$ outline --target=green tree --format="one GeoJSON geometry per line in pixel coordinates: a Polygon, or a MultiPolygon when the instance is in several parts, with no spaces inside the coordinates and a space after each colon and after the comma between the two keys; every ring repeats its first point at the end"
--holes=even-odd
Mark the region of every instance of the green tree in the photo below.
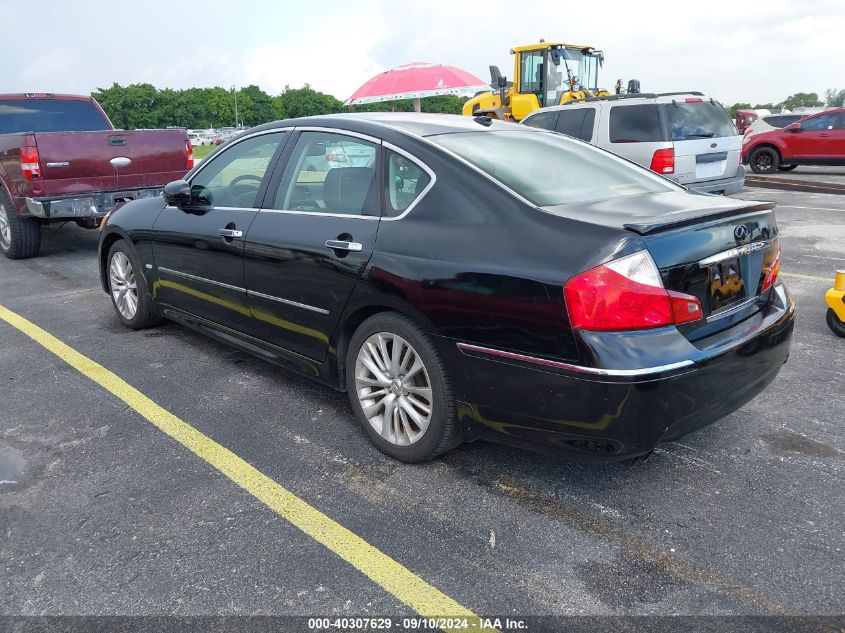
{"type": "Polygon", "coordinates": [[[818,94],[813,92],[809,93],[800,93],[800,92],[789,96],[782,102],[781,106],[790,110],[799,107],[816,107],[824,105],[819,99],[818,94]]]}
{"type": "Polygon", "coordinates": [[[836,107],[845,107],[845,89],[830,88],[825,91],[825,102],[827,106],[836,107]]]}
{"type": "Polygon", "coordinates": [[[728,108],[728,112],[732,118],[735,118],[738,110],[748,109],[752,109],[751,103],[740,102],[734,104],[728,108]]]}
{"type": "Polygon", "coordinates": [[[277,112],[282,112],[286,118],[300,117],[336,113],[343,111],[342,102],[332,96],[314,90],[307,85],[298,89],[287,89],[279,96],[276,102],[277,112]]]}

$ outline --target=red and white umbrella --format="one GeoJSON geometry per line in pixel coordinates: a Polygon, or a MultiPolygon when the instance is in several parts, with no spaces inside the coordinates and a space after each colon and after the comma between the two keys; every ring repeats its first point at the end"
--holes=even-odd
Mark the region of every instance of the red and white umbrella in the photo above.
{"type": "Polygon", "coordinates": [[[434,96],[475,92],[489,89],[485,82],[472,74],[452,66],[417,61],[380,73],[365,83],[349,98],[343,104],[352,105],[414,98],[416,111],[420,110],[419,99],[434,96]]]}

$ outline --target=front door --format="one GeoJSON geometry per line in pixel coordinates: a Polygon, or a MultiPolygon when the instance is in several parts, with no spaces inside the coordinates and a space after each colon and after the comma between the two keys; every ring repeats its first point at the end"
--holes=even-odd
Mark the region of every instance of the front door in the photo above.
{"type": "Polygon", "coordinates": [[[344,133],[314,130],[301,132],[284,167],[280,165],[268,191],[266,207],[261,209],[246,236],[245,271],[248,300],[254,319],[255,336],[315,361],[325,360],[330,339],[353,288],[372,254],[380,219],[379,168],[379,140],[344,133]]]}
{"type": "Polygon", "coordinates": [[[153,226],[153,250],[158,279],[154,289],[157,302],[240,331],[248,331],[251,318],[246,298],[243,261],[244,238],[258,212],[257,203],[265,179],[287,132],[275,132],[246,139],[227,148],[212,158],[191,179],[192,204],[187,210],[167,206],[153,226]]]}
{"type": "Polygon", "coordinates": [[[786,147],[784,154],[784,159],[793,158],[807,160],[825,161],[830,158],[833,130],[837,118],[836,114],[823,113],[804,120],[799,124],[799,128],[792,132],[790,128],[785,128],[784,140],[786,147]]]}

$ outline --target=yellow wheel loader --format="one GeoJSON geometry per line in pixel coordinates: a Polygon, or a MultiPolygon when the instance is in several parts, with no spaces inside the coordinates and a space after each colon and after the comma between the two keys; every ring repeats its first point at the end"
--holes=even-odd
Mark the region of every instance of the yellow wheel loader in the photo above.
{"type": "MultiPolygon", "coordinates": [[[[581,46],[558,42],[547,43],[542,40],[537,44],[515,47],[510,51],[514,56],[513,82],[509,82],[500,72],[496,66],[490,66],[492,91],[478,94],[466,102],[462,114],[470,116],[485,116],[498,119],[519,121],[538,108],[594,97],[609,96],[609,91],[598,87],[598,71],[603,62],[603,53],[590,46],[581,46]]],[[[634,80],[628,83],[628,92],[639,92],[639,83],[634,80]]],[[[616,92],[621,93],[621,79],[616,85],[616,92]]]]}

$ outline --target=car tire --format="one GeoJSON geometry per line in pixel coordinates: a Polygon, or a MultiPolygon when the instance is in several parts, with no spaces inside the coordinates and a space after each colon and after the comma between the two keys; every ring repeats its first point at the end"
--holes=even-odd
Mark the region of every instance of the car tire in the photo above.
{"type": "Polygon", "coordinates": [[[826,315],[827,326],[833,331],[833,333],[840,337],[845,338],[845,323],[839,320],[838,316],[832,309],[828,308],[826,315]]]}
{"type": "Polygon", "coordinates": [[[163,321],[156,310],[143,273],[140,261],[133,247],[125,240],[120,239],[110,247],[106,262],[106,277],[113,306],[118,317],[125,326],[134,329],[143,329],[157,325],[163,321]]]}
{"type": "Polygon", "coordinates": [[[799,166],[796,164],[790,164],[786,165],[779,165],[777,169],[780,171],[782,171],[786,172],[791,171],[797,168],[799,166]]]}
{"type": "Polygon", "coordinates": [[[749,163],[753,172],[760,174],[767,174],[777,171],[780,163],[780,155],[774,148],[768,147],[762,147],[756,149],[750,154],[749,163]]]}
{"type": "Polygon", "coordinates": [[[34,256],[40,251],[41,239],[40,224],[36,218],[28,217],[20,217],[16,214],[15,209],[5,192],[0,189],[0,250],[8,259],[21,259],[34,256]]]}
{"type": "Polygon", "coordinates": [[[415,463],[428,461],[456,446],[461,442],[451,384],[444,364],[427,334],[410,320],[396,313],[386,312],[371,316],[359,326],[350,340],[345,360],[347,392],[354,414],[372,443],[384,453],[402,462],[415,463]],[[389,409],[392,413],[389,426],[385,429],[384,418],[389,409]],[[399,362],[390,363],[398,345],[399,362]],[[375,365],[379,375],[369,369],[375,365]]]}

